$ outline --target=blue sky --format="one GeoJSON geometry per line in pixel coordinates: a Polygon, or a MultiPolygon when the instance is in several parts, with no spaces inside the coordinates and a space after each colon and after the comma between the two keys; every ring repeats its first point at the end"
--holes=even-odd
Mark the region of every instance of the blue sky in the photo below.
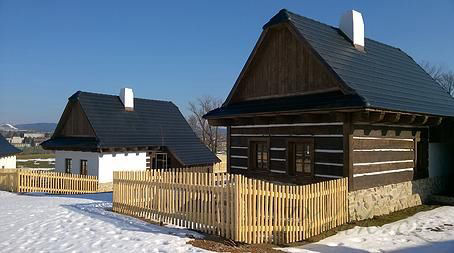
{"type": "Polygon", "coordinates": [[[419,62],[424,60],[454,70],[454,0],[438,1],[283,1],[159,1],[66,1],[0,0],[0,123],[57,122],[69,96],[79,90],[113,94],[117,94],[121,87],[132,87],[137,97],[174,101],[186,115],[188,102],[202,95],[209,95],[224,99],[228,94],[260,34],[262,25],[281,9],[285,8],[305,16],[336,26],[342,13],[350,9],[361,11],[365,21],[365,32],[367,37],[401,48],[419,62]]]}

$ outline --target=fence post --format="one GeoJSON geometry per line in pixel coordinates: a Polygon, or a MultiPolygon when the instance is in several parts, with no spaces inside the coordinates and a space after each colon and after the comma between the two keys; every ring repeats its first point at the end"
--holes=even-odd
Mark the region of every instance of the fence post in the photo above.
{"type": "Polygon", "coordinates": [[[20,174],[20,169],[16,171],[16,188],[15,190],[18,194],[20,191],[20,180],[21,182],[20,177],[21,172],[20,174]]]}
{"type": "Polygon", "coordinates": [[[233,202],[234,214],[233,218],[234,218],[233,226],[234,236],[234,241],[239,241],[240,222],[241,217],[240,210],[240,199],[239,201],[240,195],[240,185],[239,175],[234,175],[235,188],[233,202]]]}

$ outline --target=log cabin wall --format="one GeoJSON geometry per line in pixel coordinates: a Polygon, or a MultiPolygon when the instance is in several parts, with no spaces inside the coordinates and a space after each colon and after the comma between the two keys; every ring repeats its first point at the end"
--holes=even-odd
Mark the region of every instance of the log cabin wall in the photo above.
{"type": "Polygon", "coordinates": [[[326,122],[324,123],[311,123],[252,126],[234,126],[230,127],[229,136],[229,150],[228,154],[229,166],[231,172],[249,175],[260,178],[267,178],[282,182],[301,183],[315,182],[330,179],[343,177],[344,172],[343,131],[343,122],[326,122]],[[308,141],[313,143],[313,171],[311,176],[299,176],[294,174],[290,169],[289,143],[300,141],[308,141]],[[252,169],[250,165],[253,154],[251,144],[253,141],[262,141],[267,143],[269,168],[265,171],[260,171],[252,169]]]}
{"type": "Polygon", "coordinates": [[[427,177],[428,167],[428,152],[427,129],[421,128],[413,128],[415,129],[380,126],[356,126],[353,127],[353,137],[352,144],[350,148],[352,163],[352,188],[349,190],[356,190],[397,183],[401,182],[410,181],[416,178],[422,178],[427,177]]]}

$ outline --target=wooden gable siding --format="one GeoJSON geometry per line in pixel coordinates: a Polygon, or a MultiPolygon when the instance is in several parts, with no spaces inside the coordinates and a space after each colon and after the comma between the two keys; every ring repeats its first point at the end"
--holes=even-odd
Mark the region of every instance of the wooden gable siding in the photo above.
{"type": "Polygon", "coordinates": [[[428,150],[425,144],[427,139],[426,136],[427,129],[414,129],[380,126],[381,127],[367,126],[358,126],[354,126],[352,144],[350,150],[352,157],[352,172],[353,188],[350,190],[356,190],[378,186],[409,181],[417,178],[426,177],[428,166],[428,150]]]}
{"type": "Polygon", "coordinates": [[[231,103],[249,100],[265,98],[307,94],[326,91],[335,90],[339,88],[339,81],[326,68],[314,54],[307,44],[303,42],[292,33],[287,26],[279,26],[271,29],[266,33],[254,56],[238,81],[232,95],[231,103]]]}
{"type": "Polygon", "coordinates": [[[61,119],[62,123],[62,128],[58,130],[58,133],[56,133],[56,136],[61,137],[95,137],[95,134],[79,102],[77,102],[67,107],[67,112],[66,109],[61,119]]]}

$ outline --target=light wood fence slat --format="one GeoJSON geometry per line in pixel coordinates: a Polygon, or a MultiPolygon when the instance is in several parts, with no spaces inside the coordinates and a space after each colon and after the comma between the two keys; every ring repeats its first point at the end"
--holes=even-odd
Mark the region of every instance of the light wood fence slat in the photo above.
{"type": "Polygon", "coordinates": [[[94,193],[98,191],[98,177],[73,174],[50,172],[46,172],[21,169],[0,169],[0,190],[22,193],[29,192],[45,192],[51,194],[77,194],[94,193]]]}
{"type": "MultiPolygon", "coordinates": [[[[221,236],[237,241],[249,243],[268,243],[283,244],[303,240],[347,222],[348,218],[348,209],[347,196],[348,182],[346,178],[302,186],[278,184],[226,173],[185,172],[184,169],[140,172],[134,171],[114,172],[113,195],[113,211],[153,221],[163,222],[198,230],[207,233],[221,236]]],[[[12,175],[0,177],[0,188],[7,181],[17,182],[16,175],[12,175]]],[[[91,178],[85,178],[76,182],[82,184],[90,182],[91,178]]],[[[88,191],[93,188],[87,189],[81,186],[81,190],[88,191]]],[[[61,179],[57,174],[55,178],[61,179]]]]}

